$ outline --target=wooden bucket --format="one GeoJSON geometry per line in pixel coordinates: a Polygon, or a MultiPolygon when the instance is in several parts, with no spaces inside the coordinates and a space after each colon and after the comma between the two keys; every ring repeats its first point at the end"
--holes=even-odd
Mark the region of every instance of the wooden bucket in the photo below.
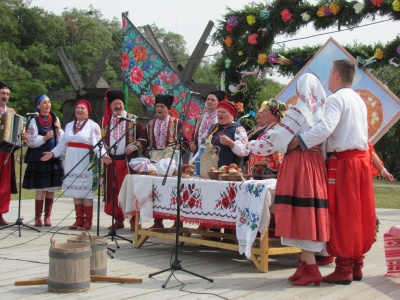
{"type": "Polygon", "coordinates": [[[91,245],[86,243],[59,243],[57,244],[52,240],[49,252],[49,265],[48,290],[52,292],[64,293],[79,292],[87,291],[90,287],[91,278],[90,277],[90,258],[92,254],[91,245]]]}
{"type": "Polygon", "coordinates": [[[107,246],[108,242],[106,237],[98,236],[90,236],[84,232],[80,236],[76,236],[68,237],[67,240],[68,243],[90,243],[92,251],[92,255],[90,259],[90,275],[107,275],[107,246]]]}

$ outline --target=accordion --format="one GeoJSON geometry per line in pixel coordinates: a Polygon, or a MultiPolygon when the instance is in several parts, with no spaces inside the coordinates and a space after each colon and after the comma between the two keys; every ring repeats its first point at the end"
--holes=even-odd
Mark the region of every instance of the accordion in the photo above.
{"type": "Polygon", "coordinates": [[[26,118],[17,114],[11,113],[5,113],[0,115],[0,148],[7,149],[18,149],[22,147],[21,136],[23,132],[24,128],[26,124],[26,118]]]}

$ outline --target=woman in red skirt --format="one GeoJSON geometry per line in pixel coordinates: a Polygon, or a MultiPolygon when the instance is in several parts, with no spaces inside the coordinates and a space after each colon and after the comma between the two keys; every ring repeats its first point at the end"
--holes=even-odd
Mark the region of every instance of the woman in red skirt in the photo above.
{"type": "Polygon", "coordinates": [[[268,132],[262,140],[249,142],[249,150],[257,155],[267,155],[277,151],[285,153],[282,165],[278,176],[275,194],[275,202],[274,207],[276,222],[276,235],[281,236],[282,244],[302,249],[299,265],[296,271],[289,279],[293,285],[304,286],[312,283],[319,287],[322,277],[315,259],[315,253],[326,253],[326,243],[330,238],[329,227],[326,169],[323,155],[319,146],[306,152],[298,148],[286,154],[287,147],[292,138],[317,124],[323,118],[326,102],[326,95],[322,85],[315,75],[307,73],[300,77],[297,83],[297,89],[298,99],[296,104],[288,109],[285,116],[280,123],[268,132]]]}

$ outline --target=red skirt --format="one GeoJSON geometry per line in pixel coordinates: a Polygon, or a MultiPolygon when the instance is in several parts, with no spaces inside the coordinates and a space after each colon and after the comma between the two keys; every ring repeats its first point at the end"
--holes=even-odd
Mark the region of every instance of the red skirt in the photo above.
{"type": "Polygon", "coordinates": [[[288,238],[323,242],[329,241],[330,236],[328,206],[326,168],[322,154],[320,152],[306,151],[299,149],[295,149],[284,156],[283,162],[278,176],[275,194],[274,208],[276,223],[275,235],[288,238]]]}

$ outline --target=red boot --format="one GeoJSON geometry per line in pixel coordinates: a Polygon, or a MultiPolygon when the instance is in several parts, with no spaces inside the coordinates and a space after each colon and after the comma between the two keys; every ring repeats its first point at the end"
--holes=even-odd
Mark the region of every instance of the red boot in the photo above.
{"type": "Polygon", "coordinates": [[[83,204],[75,204],[75,206],[76,220],[74,224],[69,227],[69,229],[75,229],[78,227],[82,227],[84,224],[84,208],[83,204]]]}
{"type": "MultiPolygon", "coordinates": [[[[122,217],[115,217],[114,226],[115,229],[123,228],[125,227],[124,224],[124,218],[122,217]]],[[[111,225],[107,228],[110,229],[112,228],[112,225],[111,225]]]]}
{"type": "Polygon", "coordinates": [[[1,213],[0,216],[0,224],[1,226],[8,225],[8,223],[3,217],[1,213]]]}
{"type": "Polygon", "coordinates": [[[323,277],[322,280],[323,282],[340,284],[347,285],[351,283],[353,279],[353,259],[349,259],[338,257],[337,257],[335,262],[336,266],[334,272],[328,275],[323,277]]]}
{"type": "Polygon", "coordinates": [[[90,230],[92,225],[93,213],[93,206],[83,206],[84,213],[85,217],[84,218],[84,222],[83,226],[81,226],[83,230],[90,230]]]}
{"type": "Polygon", "coordinates": [[[356,281],[361,281],[363,274],[362,269],[364,265],[364,256],[362,256],[352,262],[354,263],[353,270],[353,280],[356,281]]]}
{"type": "Polygon", "coordinates": [[[47,226],[52,226],[50,218],[54,199],[50,198],[45,198],[45,206],[44,211],[45,209],[45,214],[44,225],[47,226]]]}
{"type": "Polygon", "coordinates": [[[163,221],[163,219],[155,218],[154,221],[153,225],[150,227],[149,228],[149,229],[164,228],[163,221]]]}
{"type": "Polygon", "coordinates": [[[303,275],[305,271],[307,265],[306,265],[305,261],[299,260],[299,263],[298,267],[293,275],[288,278],[289,281],[295,281],[301,278],[303,275]]]}
{"type": "Polygon", "coordinates": [[[322,276],[320,272],[317,264],[314,264],[310,265],[306,265],[305,270],[302,277],[301,278],[297,280],[292,282],[293,285],[298,286],[306,286],[312,283],[316,286],[320,286],[320,284],[322,280],[322,276]]]}
{"type": "Polygon", "coordinates": [[[36,198],[35,203],[35,226],[38,227],[42,227],[43,225],[41,218],[42,213],[43,209],[43,206],[44,200],[37,200],[36,198]]]}

